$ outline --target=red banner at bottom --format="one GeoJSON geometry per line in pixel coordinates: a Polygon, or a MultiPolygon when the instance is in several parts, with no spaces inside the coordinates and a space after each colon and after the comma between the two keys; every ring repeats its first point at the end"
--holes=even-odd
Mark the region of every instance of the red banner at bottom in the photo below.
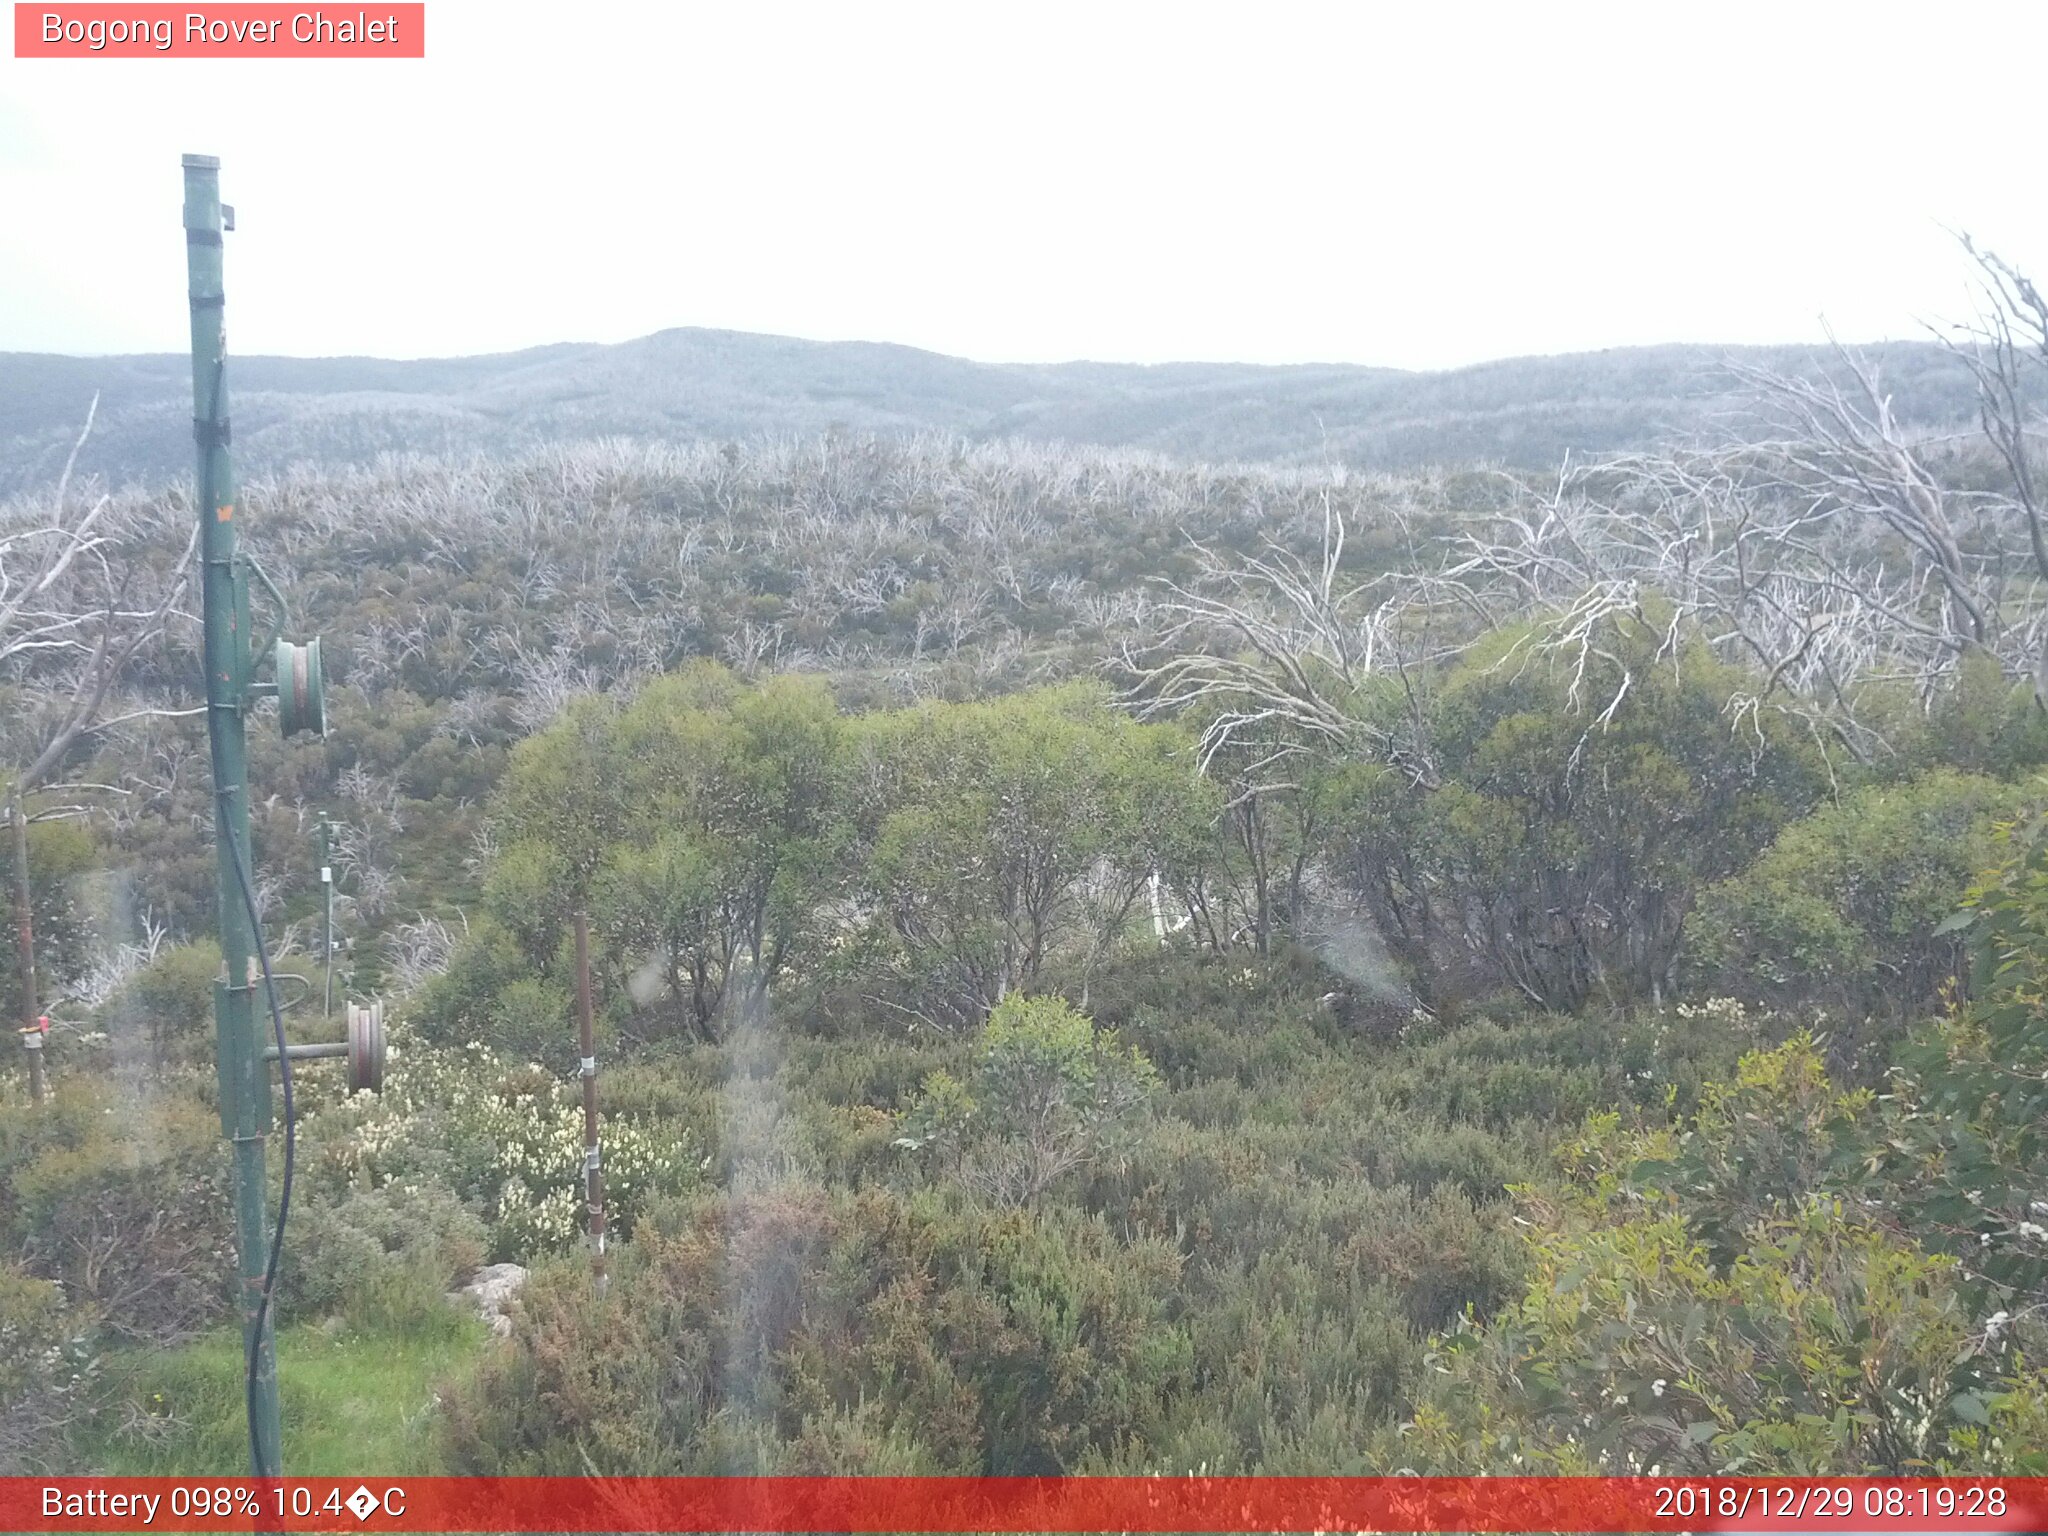
{"type": "Polygon", "coordinates": [[[1154,1478],[740,1477],[718,1478],[362,1478],[343,1479],[0,1478],[0,1531],[147,1531],[777,1533],[1182,1532],[1564,1532],[1607,1533],[1736,1531],[1895,1532],[2048,1532],[2048,1479],[1440,1478],[1154,1478]]]}

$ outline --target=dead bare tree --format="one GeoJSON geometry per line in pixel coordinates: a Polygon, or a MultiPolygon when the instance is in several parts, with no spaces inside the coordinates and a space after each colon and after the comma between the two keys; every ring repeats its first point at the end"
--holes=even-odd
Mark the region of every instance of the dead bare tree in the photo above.
{"type": "MultiPolygon", "coordinates": [[[[411,920],[398,923],[383,938],[383,951],[400,993],[411,993],[433,976],[446,969],[458,943],[458,933],[440,919],[421,912],[411,920]]],[[[465,918],[461,923],[465,932],[467,927],[465,918]]]]}
{"type": "MultiPolygon", "coordinates": [[[[115,506],[114,497],[102,493],[85,506],[74,506],[70,494],[73,470],[96,417],[97,395],[52,494],[0,508],[0,678],[14,677],[27,705],[14,712],[26,735],[15,737],[13,782],[22,792],[31,791],[54,770],[82,735],[114,723],[102,709],[126,669],[176,614],[198,533],[196,519],[175,565],[160,575],[149,568],[146,512],[115,506]]],[[[122,719],[163,710],[126,712],[122,719]]]]}
{"type": "Polygon", "coordinates": [[[1575,651],[1582,665],[1602,616],[1663,605],[1670,655],[1682,634],[1698,634],[1721,654],[1745,662],[1757,682],[1730,697],[1733,714],[1770,708],[1805,720],[1818,735],[1865,761],[1890,749],[1882,732],[1864,719],[1872,687],[1909,688],[1929,704],[1970,652],[1987,653],[2009,672],[2033,674],[2038,697],[2048,698],[2048,540],[2028,445],[2038,426],[2027,408],[2022,371],[2048,359],[2048,308],[2022,277],[1980,255],[1995,280],[1985,319],[1951,346],[1975,371],[1985,436],[2006,465],[2012,491],[1955,490],[1935,469],[1934,441],[1905,428],[1875,368],[1849,349],[1836,347],[1834,377],[1805,377],[1740,363],[1733,371],[1753,388],[1773,431],[1720,444],[1568,467],[1545,493],[1525,486],[1509,509],[1460,529],[1441,577],[1483,627],[1536,618],[1530,648],[1575,651]]]}
{"type": "MultiPolygon", "coordinates": [[[[2001,499],[2024,529],[2033,579],[2048,584],[2048,509],[2044,507],[2034,459],[2042,429],[2042,412],[2030,402],[2029,384],[2048,376],[2048,303],[2032,281],[1992,251],[1978,247],[1966,233],[1958,238],[1980,271],[1983,299],[1977,319],[1944,338],[1952,353],[1969,367],[1977,387],[1981,432],[2005,467],[2009,490],[2001,499]]],[[[2037,622],[2029,636],[2032,647],[2031,675],[2036,703],[2048,708],[2048,625],[2037,622]]]]}
{"type": "MultiPolygon", "coordinates": [[[[0,685],[11,682],[16,696],[11,725],[0,730],[13,764],[8,786],[8,818],[13,832],[12,902],[17,933],[19,1012],[23,1028],[31,1026],[40,1008],[30,881],[28,822],[82,809],[69,806],[30,815],[27,798],[48,780],[82,736],[105,727],[174,711],[148,706],[108,716],[104,704],[136,656],[162,634],[175,609],[199,534],[196,518],[176,565],[159,580],[149,569],[146,520],[105,493],[75,509],[70,494],[73,471],[96,418],[97,394],[52,493],[46,499],[30,498],[0,509],[0,685]]],[[[79,786],[94,794],[104,786],[79,786]]]]}
{"type": "Polygon", "coordinates": [[[1270,784],[1286,759],[1311,750],[1378,757],[1426,784],[1436,779],[1419,729],[1421,701],[1412,684],[1427,647],[1426,631],[1402,623],[1421,592],[1413,580],[1382,577],[1355,583],[1343,577],[1344,518],[1326,493],[1322,499],[1323,537],[1320,559],[1308,560],[1270,539],[1260,553],[1234,561],[1191,539],[1203,571],[1194,583],[1162,582],[1165,598],[1151,605],[1152,633],[1123,647],[1120,663],[1130,681],[1125,700],[1143,716],[1194,711],[1204,720],[1198,759],[1206,771],[1220,752],[1250,750],[1258,757],[1251,774],[1259,784],[1270,784]],[[1367,707],[1363,696],[1370,682],[1394,679],[1405,702],[1394,715],[1367,707]]]}
{"type": "Polygon", "coordinates": [[[1884,601],[1885,617],[1901,631],[1930,642],[1949,656],[1994,645],[2002,626],[1992,590],[2000,564],[1995,546],[1987,548],[1982,537],[1998,519],[1998,508],[1952,496],[1926,463],[1921,447],[1900,424],[1874,370],[1847,348],[1836,348],[1837,360],[1853,381],[1852,388],[1738,365],[1735,369],[1788,418],[1793,433],[1760,449],[1767,490],[1778,491],[1803,519],[1835,536],[1799,538],[1790,546],[1812,563],[1813,574],[1871,602],[1883,601],[1883,588],[1848,575],[1833,552],[1844,543],[1889,533],[1902,551],[1890,569],[1918,581],[1915,605],[1884,601]]]}
{"type": "MultiPolygon", "coordinates": [[[[1680,639],[1697,634],[1718,654],[1743,661],[1755,682],[1730,696],[1734,714],[1770,707],[1802,719],[1863,761],[1885,749],[1881,736],[1863,723],[1858,705],[1865,681],[1911,679],[1926,692],[1951,670],[1966,641],[1928,561],[1887,557],[1874,547],[1871,513],[1811,492],[1811,464],[1826,451],[1805,438],[1626,457],[1564,469],[1545,493],[1524,487],[1517,501],[1496,515],[1470,521],[1449,538],[1447,561],[1435,579],[1439,599],[1482,629],[1524,625],[1523,651],[1562,656],[1581,679],[1608,617],[1659,610],[1665,635],[1661,658],[1675,658],[1680,639]]],[[[1633,681],[1622,668],[1620,692],[1600,703],[1595,723],[1611,719],[1633,681]]],[[[1966,585],[1980,575],[1961,557],[1950,571],[1966,585]]]]}

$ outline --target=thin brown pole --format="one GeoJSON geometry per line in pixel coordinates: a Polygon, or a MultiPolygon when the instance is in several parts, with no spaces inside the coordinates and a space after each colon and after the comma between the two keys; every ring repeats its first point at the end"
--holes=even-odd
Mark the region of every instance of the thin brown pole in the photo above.
{"type": "Polygon", "coordinates": [[[579,910],[574,918],[581,1071],[585,1128],[585,1181],[594,1282],[597,1293],[602,1296],[606,1288],[605,1225],[600,1150],[592,993],[587,915],[579,910]]]}
{"type": "Polygon", "coordinates": [[[35,965],[26,814],[18,781],[10,804],[13,850],[14,894],[20,985],[20,1038],[27,1051],[32,1100],[40,1102],[44,1096],[43,1038],[38,1021],[38,989],[35,965]]]}

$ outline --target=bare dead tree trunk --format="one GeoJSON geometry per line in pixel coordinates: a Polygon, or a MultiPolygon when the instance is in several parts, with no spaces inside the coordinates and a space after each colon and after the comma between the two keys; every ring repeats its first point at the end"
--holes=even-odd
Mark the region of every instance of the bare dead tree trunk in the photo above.
{"type": "MultiPolygon", "coordinates": [[[[2013,497],[2024,520],[2036,579],[2048,584],[2048,517],[2032,464],[2033,442],[2041,424],[2025,403],[2028,364],[2038,369],[2048,364],[2048,301],[2027,277],[1991,251],[1978,248],[1967,234],[1960,241],[1984,274],[1986,303],[1976,323],[1944,341],[1970,367],[1977,386],[1981,431],[2006,465],[2013,497]]],[[[2036,706],[2048,709],[2048,626],[2044,626],[2033,656],[2032,683],[2036,706]]]]}
{"type": "Polygon", "coordinates": [[[107,719],[103,711],[127,667],[176,615],[198,537],[196,523],[177,562],[159,580],[150,574],[145,535],[108,494],[99,495],[88,509],[74,515],[69,506],[72,472],[93,425],[98,395],[45,508],[35,503],[0,525],[0,663],[36,666],[45,679],[37,687],[52,706],[20,761],[16,785],[30,791],[54,771],[79,738],[130,718],[192,712],[147,708],[107,719]]]}

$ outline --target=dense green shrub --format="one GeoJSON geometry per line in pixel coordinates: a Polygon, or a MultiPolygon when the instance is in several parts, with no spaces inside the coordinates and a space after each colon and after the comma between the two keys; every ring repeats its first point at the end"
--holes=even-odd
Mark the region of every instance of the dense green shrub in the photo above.
{"type": "Polygon", "coordinates": [[[782,676],[749,688],[727,670],[703,663],[655,681],[622,710],[589,700],[516,750],[495,805],[508,846],[492,867],[487,889],[494,911],[538,965],[554,961],[571,908],[590,907],[602,956],[617,980],[647,968],[659,990],[644,1003],[702,1039],[717,1038],[727,1011],[754,1012],[786,966],[812,957],[827,903],[846,878],[847,802],[840,783],[847,765],[839,744],[845,726],[828,692],[816,680],[782,676]]]}
{"type": "Polygon", "coordinates": [[[2048,1310],[2048,1195],[2040,1179],[2048,1131],[2048,821],[2037,813],[2003,831],[1998,861],[1969,893],[1967,910],[1950,921],[1970,945],[1971,1001],[1924,1027],[1901,1050],[1882,1118],[1868,1139],[1864,1194],[1883,1202],[1907,1230],[1961,1258],[1968,1291],[1981,1307],[2022,1319],[2048,1310]]]}
{"type": "Polygon", "coordinates": [[[993,1215],[931,1199],[906,1204],[875,1191],[858,1196],[789,1184],[743,1198],[716,1196],[696,1204],[674,1228],[650,1226],[619,1259],[609,1297],[593,1301],[585,1276],[568,1266],[538,1275],[525,1300],[525,1337],[457,1397],[449,1416],[452,1461],[464,1470],[520,1473],[598,1469],[673,1472],[813,1470],[843,1459],[849,1415],[915,1470],[1055,1472],[1117,1447],[1148,1426],[1193,1366],[1187,1334],[1170,1320],[1181,1259],[1158,1241],[1118,1242],[1102,1223],[1070,1210],[993,1215]]]}
{"type": "Polygon", "coordinates": [[[1177,727],[1137,725],[1093,689],[1070,685],[966,705],[934,705],[866,718],[862,745],[873,761],[858,806],[865,842],[860,889],[876,909],[875,952],[909,989],[919,1008],[938,1021],[974,1023],[1012,991],[1041,988],[1043,972],[1063,954],[1085,979],[1124,934],[1154,871],[1182,860],[1187,844],[1202,837],[1218,804],[1195,772],[1190,744],[1177,727]]]}
{"type": "Polygon", "coordinates": [[[160,1069],[171,1062],[211,1064],[214,1056],[215,987],[222,970],[221,952],[211,940],[171,947],[135,973],[101,1010],[100,1021],[116,1052],[132,1056],[135,1043],[145,1044],[150,1065],[160,1069]]]}
{"type": "Polygon", "coordinates": [[[1023,1061],[951,1032],[808,1036],[778,1028],[743,1031],[717,1047],[650,1048],[615,1073],[632,1113],[715,1147],[712,1186],[651,1202],[613,1264],[610,1295],[596,1303],[579,1258],[542,1266],[511,1344],[453,1398],[449,1442],[455,1465],[473,1471],[620,1470],[1027,1472],[1387,1470],[1378,1437],[1422,1384],[1424,1331],[1491,1314],[1520,1295],[1526,1260],[1505,1186],[1546,1165],[1558,1118],[1619,1101],[1653,1119],[1757,1039],[1758,1021],[1720,1005],[1689,1019],[1623,1021],[1538,1015],[1441,1027],[1363,1045],[1321,1001],[1336,978],[1293,952],[1245,964],[1170,952],[1111,959],[1091,989],[1120,1050],[1201,1043],[1151,1088],[1149,1113],[1129,1119],[1112,1154],[1072,1169],[1036,1202],[1008,1208],[959,1185],[938,1140],[911,1158],[887,1145],[904,1130],[937,1131],[943,1108],[918,1094],[941,1071],[955,1084],[965,1134],[994,1076],[1002,1114],[1024,1111],[1030,1086],[1084,1068],[1097,1036],[1076,1011],[1048,997],[1006,1002],[993,1034],[1028,1036],[1023,1061]]]}
{"type": "MultiPolygon", "coordinates": [[[[535,1041],[515,1045],[495,1038],[499,1024],[498,1001],[504,991],[518,981],[533,979],[533,965],[514,931],[486,913],[473,921],[450,957],[446,970],[428,980],[412,1000],[408,1016],[424,1041],[439,1046],[464,1046],[471,1040],[529,1058],[535,1041]]],[[[558,1027],[566,1039],[568,1017],[565,1011],[558,1027]]]]}
{"type": "Polygon", "coordinates": [[[1595,1118],[1567,1159],[1570,1182],[1527,1192],[1531,1270],[1523,1298],[1482,1329],[1467,1326],[1444,1343],[1434,1384],[1407,1431],[1401,1453],[1421,1469],[1450,1472],[1809,1474],[2032,1471],[2047,1463],[2048,1380],[1977,1314],[1955,1259],[1928,1252],[1850,1195],[1839,1173],[1855,1129],[1871,1115],[1867,1094],[1836,1096],[1809,1039],[1746,1060],[1736,1081],[1711,1097],[1686,1132],[1630,1133],[1613,1114],[1595,1118]]]}
{"type": "Polygon", "coordinates": [[[1542,1005],[1570,1011],[1595,998],[1614,1004],[1672,995],[1686,918],[1700,889],[1741,869],[1821,788],[1812,750],[1788,721],[1767,711],[1732,731],[1725,710],[1745,676],[1649,612],[1604,618],[1582,645],[1558,645],[1537,619],[1501,630],[1466,652],[1430,701],[1429,730],[1439,775],[1432,783],[1389,769],[1357,773],[1332,818],[1332,855],[1339,873],[1430,999],[1441,1003],[1476,985],[1468,970],[1476,957],[1496,979],[1542,1005]]]}
{"type": "Polygon", "coordinates": [[[1143,1055],[1059,999],[1014,993],[996,1005],[979,1034],[972,1076],[964,1083],[942,1069],[929,1075],[895,1145],[939,1158],[970,1188],[1004,1206],[1038,1200],[1066,1175],[1116,1151],[1130,1121],[1157,1085],[1157,1072],[1143,1055]]]}
{"type": "Polygon", "coordinates": [[[1997,781],[1940,770],[1904,784],[1867,786],[1789,826],[1745,871],[1705,892],[1694,925],[1695,969],[1711,989],[1778,1006],[1811,1000],[1851,1017],[1876,1012],[1894,1022],[1925,1012],[1959,976],[1962,943],[1943,928],[1978,872],[1993,860],[1993,823],[2017,811],[2023,792],[1997,781]]]}
{"type": "Polygon", "coordinates": [[[423,1313],[429,1320],[445,1306],[444,1293],[483,1262],[488,1237],[482,1220],[447,1190],[433,1185],[388,1184],[369,1188],[348,1188],[337,1197],[312,1187],[294,1206],[278,1294],[282,1317],[341,1315],[359,1328],[398,1332],[423,1313]]]}
{"type": "Polygon", "coordinates": [[[187,1337],[224,1313],[233,1266],[225,1178],[226,1155],[216,1115],[179,1094],[140,1095],[132,1087],[67,1080],[37,1108],[11,1102],[0,1116],[0,1231],[31,1272],[61,1283],[69,1306],[114,1337],[159,1344],[187,1337]]]}
{"type": "Polygon", "coordinates": [[[10,1261],[0,1261],[0,1475],[18,1476],[50,1469],[64,1460],[65,1432],[82,1413],[96,1369],[89,1318],[67,1307],[62,1286],[10,1261]]]}
{"type": "Polygon", "coordinates": [[[1903,721],[1895,733],[1908,766],[1944,765],[1964,773],[2010,779],[2024,775],[2048,762],[2048,714],[2036,700],[2031,679],[2016,681],[2006,676],[1995,655],[1974,648],[1959,660],[1950,686],[1937,695],[1930,710],[1917,697],[1903,700],[1904,711],[1920,718],[1903,721]]]}

